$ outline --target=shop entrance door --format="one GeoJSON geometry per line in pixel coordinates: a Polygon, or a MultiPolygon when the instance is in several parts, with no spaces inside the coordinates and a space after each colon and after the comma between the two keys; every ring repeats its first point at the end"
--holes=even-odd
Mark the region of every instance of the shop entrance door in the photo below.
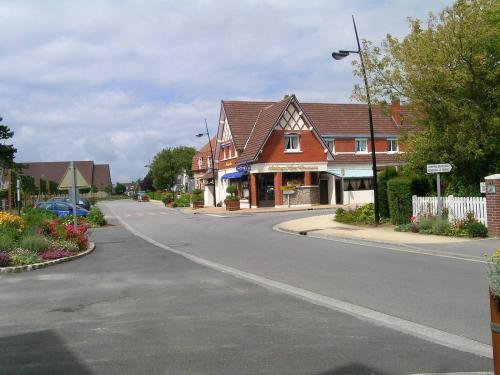
{"type": "Polygon", "coordinates": [[[335,178],[335,188],[336,204],[343,204],[343,190],[342,181],[343,180],[335,178]]]}
{"type": "Polygon", "coordinates": [[[324,205],[329,204],[328,193],[328,180],[324,179],[322,179],[321,178],[319,187],[320,199],[320,204],[324,205]]]}
{"type": "Polygon", "coordinates": [[[274,188],[274,173],[265,173],[263,174],[258,174],[257,177],[258,183],[257,181],[258,188],[257,186],[258,192],[258,207],[275,207],[274,188]]]}

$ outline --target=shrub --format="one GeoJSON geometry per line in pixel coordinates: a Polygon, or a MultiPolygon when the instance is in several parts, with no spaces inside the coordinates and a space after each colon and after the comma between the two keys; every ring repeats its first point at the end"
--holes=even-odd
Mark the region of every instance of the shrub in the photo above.
{"type": "Polygon", "coordinates": [[[20,216],[11,214],[6,212],[0,212],[0,234],[6,233],[14,237],[19,236],[22,232],[25,226],[23,219],[20,216]]]}
{"type": "Polygon", "coordinates": [[[241,199],[237,196],[238,190],[237,186],[233,185],[231,185],[227,187],[226,192],[231,195],[226,197],[226,200],[229,201],[239,200],[241,199]]]}
{"type": "Polygon", "coordinates": [[[19,248],[14,250],[14,251],[10,253],[10,261],[11,265],[15,266],[26,265],[36,263],[41,261],[41,258],[34,252],[30,250],[26,249],[19,248]]]}
{"type": "Polygon", "coordinates": [[[8,233],[2,233],[4,234],[0,234],[0,251],[9,252],[13,250],[18,246],[14,237],[8,233]]]}
{"type": "Polygon", "coordinates": [[[38,255],[44,260],[50,260],[57,259],[65,257],[72,256],[76,254],[76,252],[67,251],[55,250],[50,250],[44,252],[38,255]]]}
{"type": "Polygon", "coordinates": [[[489,288],[492,294],[498,298],[500,298],[500,248],[493,252],[495,253],[486,259],[490,262],[488,265],[487,273],[489,284],[489,288]]]}
{"type": "Polygon", "coordinates": [[[433,221],[431,231],[432,229],[432,234],[439,235],[444,235],[448,234],[450,228],[450,224],[447,219],[437,219],[433,221]]]}
{"type": "Polygon", "coordinates": [[[203,202],[204,200],[204,191],[200,189],[194,189],[192,193],[192,202],[203,202]]]}
{"type": "Polygon", "coordinates": [[[408,223],[412,214],[412,179],[405,177],[398,177],[392,179],[387,182],[387,188],[389,208],[391,223],[396,225],[408,223]]]}
{"type": "Polygon", "coordinates": [[[27,235],[22,238],[20,242],[20,247],[26,249],[38,252],[36,253],[45,251],[49,248],[49,244],[47,240],[44,238],[40,236],[34,235],[27,235]]]}
{"type": "Polygon", "coordinates": [[[364,205],[352,210],[345,210],[340,208],[336,210],[335,220],[339,222],[346,223],[374,224],[374,205],[371,203],[368,204],[364,205]]]}
{"type": "Polygon", "coordinates": [[[33,229],[35,230],[43,227],[44,222],[48,220],[54,220],[57,216],[51,212],[45,209],[35,208],[25,208],[21,218],[23,218],[27,228],[33,229]]]}
{"type": "Polygon", "coordinates": [[[378,189],[379,211],[381,217],[390,218],[387,190],[387,182],[392,178],[397,177],[398,173],[395,167],[388,167],[377,175],[378,189]]]}
{"type": "Polygon", "coordinates": [[[400,225],[395,227],[395,231],[404,232],[409,232],[411,230],[411,226],[414,224],[402,224],[400,225]]]}
{"type": "Polygon", "coordinates": [[[8,253],[4,252],[0,252],[0,267],[5,267],[9,266],[10,262],[10,256],[8,253]]]}
{"type": "Polygon", "coordinates": [[[85,224],[78,225],[77,229],[74,229],[73,225],[66,225],[58,220],[47,222],[47,233],[53,238],[58,240],[62,240],[73,241],[77,245],[80,250],[86,249],[88,242],[88,237],[87,232],[89,227],[85,224]]]}
{"type": "Polygon", "coordinates": [[[189,206],[191,201],[191,195],[188,193],[184,193],[186,194],[181,194],[177,202],[179,206],[184,207],[189,206]]]}
{"type": "Polygon", "coordinates": [[[488,231],[487,227],[483,224],[479,222],[473,222],[467,225],[467,232],[469,237],[487,237],[488,233],[488,231]]]}
{"type": "Polygon", "coordinates": [[[87,221],[91,226],[96,227],[104,226],[106,223],[103,212],[101,211],[99,207],[95,206],[92,206],[87,217],[87,221]]]}

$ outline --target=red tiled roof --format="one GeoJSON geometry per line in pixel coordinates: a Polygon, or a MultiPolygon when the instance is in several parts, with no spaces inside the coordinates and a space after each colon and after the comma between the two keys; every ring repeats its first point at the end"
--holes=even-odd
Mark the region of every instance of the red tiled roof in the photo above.
{"type": "Polygon", "coordinates": [[[276,103],[274,102],[264,102],[242,101],[222,101],[222,105],[226,115],[233,139],[234,144],[239,153],[243,150],[253,128],[259,114],[262,109],[276,103]]]}
{"type": "Polygon", "coordinates": [[[110,173],[110,169],[109,164],[96,164],[94,165],[93,174],[92,185],[94,185],[99,189],[108,186],[112,186],[110,173]]]}
{"type": "MultiPolygon", "coordinates": [[[[210,154],[211,152],[210,148],[210,144],[207,142],[195,155],[192,160],[192,170],[195,171],[199,171],[208,169],[207,158],[210,154]],[[198,165],[198,160],[199,158],[203,158],[202,165],[200,169],[198,165]]],[[[215,153],[217,142],[217,137],[213,137],[211,140],[212,148],[214,152],[215,153]]]]}
{"type": "MultiPolygon", "coordinates": [[[[70,164],[70,161],[62,161],[58,162],[40,162],[22,163],[28,166],[23,170],[23,174],[34,177],[37,187],[40,179],[43,175],[43,179],[60,183],[66,172],[70,164]]],[[[93,161],[76,161],[75,164],[77,168],[88,183],[100,187],[101,181],[103,186],[111,185],[110,171],[109,164],[95,165],[93,161]],[[96,185],[96,179],[98,183],[96,185]]]]}
{"type": "Polygon", "coordinates": [[[279,102],[267,106],[261,110],[253,128],[249,136],[247,144],[238,159],[240,161],[253,161],[261,147],[268,137],[274,126],[282,113],[291,101],[293,96],[286,97],[279,102]]]}

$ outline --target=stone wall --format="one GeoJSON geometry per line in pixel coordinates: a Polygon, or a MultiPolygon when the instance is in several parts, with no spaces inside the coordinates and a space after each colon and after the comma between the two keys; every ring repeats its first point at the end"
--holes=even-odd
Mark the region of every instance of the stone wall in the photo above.
{"type": "MultiPolygon", "coordinates": [[[[302,186],[296,188],[294,193],[290,197],[290,205],[317,205],[320,203],[319,190],[319,186],[302,186]]],[[[283,198],[283,205],[288,205],[288,199],[285,195],[283,198]]]]}

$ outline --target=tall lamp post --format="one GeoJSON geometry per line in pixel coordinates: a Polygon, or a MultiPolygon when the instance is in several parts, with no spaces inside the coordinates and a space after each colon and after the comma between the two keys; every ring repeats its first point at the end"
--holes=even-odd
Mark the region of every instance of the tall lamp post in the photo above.
{"type": "Polygon", "coordinates": [[[358,50],[356,51],[340,50],[337,52],[333,52],[332,55],[333,59],[340,60],[346,57],[352,53],[358,54],[360,58],[366,93],[368,106],[369,121],[371,142],[372,169],[373,177],[374,203],[374,216],[375,214],[374,222],[376,227],[379,223],[379,206],[378,195],[377,172],[376,160],[375,143],[372,110],[369,89],[367,77],[358,34],[354,18],[354,16],[352,16],[353,23],[357,42],[358,50]]]}
{"type": "MultiPolygon", "coordinates": [[[[216,178],[215,173],[216,169],[215,168],[215,156],[212,148],[211,139],[209,133],[207,122],[206,118],[205,120],[206,131],[207,132],[203,133],[196,134],[196,137],[200,138],[204,136],[205,134],[208,138],[208,142],[210,147],[211,157],[211,161],[213,177],[214,184],[213,195],[213,202],[215,208],[217,206],[216,202],[216,198],[215,179],[216,178]]],[[[208,166],[208,159],[207,161],[207,168],[208,166]]]]}

